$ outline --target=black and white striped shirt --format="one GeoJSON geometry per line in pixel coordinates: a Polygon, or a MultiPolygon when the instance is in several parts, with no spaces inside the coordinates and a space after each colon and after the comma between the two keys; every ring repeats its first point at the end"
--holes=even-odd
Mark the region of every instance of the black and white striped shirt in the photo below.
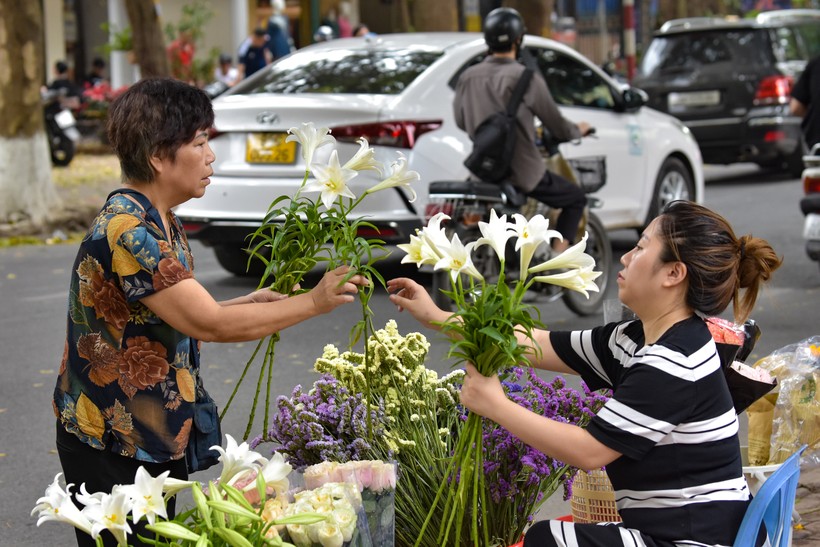
{"type": "Polygon", "coordinates": [[[703,320],[695,316],[674,325],[654,344],[645,346],[641,321],[611,324],[585,331],[551,332],[551,342],[558,355],[594,389],[613,388],[613,396],[586,428],[594,438],[624,455],[605,467],[616,492],[617,507],[626,527],[637,529],[658,540],[674,541],[679,545],[731,545],[751,498],[742,470],[738,433],[738,422],[713,340],[703,320]]]}

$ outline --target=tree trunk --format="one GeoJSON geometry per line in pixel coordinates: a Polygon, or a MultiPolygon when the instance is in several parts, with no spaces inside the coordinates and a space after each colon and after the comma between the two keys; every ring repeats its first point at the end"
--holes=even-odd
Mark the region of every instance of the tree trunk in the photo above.
{"type": "Polygon", "coordinates": [[[550,20],[549,15],[553,10],[554,0],[505,0],[504,6],[516,9],[521,15],[524,20],[528,34],[543,36],[550,36],[550,20]]]}
{"type": "Polygon", "coordinates": [[[413,27],[416,32],[453,31],[458,31],[458,12],[456,0],[413,0],[411,16],[413,27]]]}
{"type": "Polygon", "coordinates": [[[125,0],[125,6],[132,29],[134,54],[137,63],[140,67],[141,76],[145,78],[152,77],[166,77],[170,75],[169,63],[166,55],[164,40],[154,0],[125,0]]]}
{"type": "Polygon", "coordinates": [[[408,0],[398,0],[395,5],[395,9],[393,10],[392,23],[393,32],[399,33],[412,31],[411,26],[408,3],[408,0]]]}
{"type": "Polygon", "coordinates": [[[28,221],[41,228],[52,215],[52,211],[59,202],[51,176],[51,163],[44,128],[43,108],[41,104],[40,87],[44,80],[43,68],[44,50],[42,41],[43,31],[43,14],[40,2],[19,2],[15,0],[0,0],[0,223],[28,221]]]}

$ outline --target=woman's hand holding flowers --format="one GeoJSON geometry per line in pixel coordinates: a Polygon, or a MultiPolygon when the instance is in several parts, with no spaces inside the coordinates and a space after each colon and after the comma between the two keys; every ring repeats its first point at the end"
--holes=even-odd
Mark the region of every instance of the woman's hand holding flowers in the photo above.
{"type": "Polygon", "coordinates": [[[331,311],[342,304],[354,301],[354,295],[358,294],[359,287],[366,287],[370,282],[362,275],[350,275],[351,268],[347,266],[341,266],[324,274],[317,286],[309,292],[316,310],[320,313],[326,313],[331,311]]]}
{"type": "MultiPolygon", "coordinates": [[[[267,288],[263,288],[250,293],[246,296],[250,303],[261,303],[274,302],[286,299],[290,296],[267,288]]],[[[293,290],[299,290],[298,284],[293,290]]]]}
{"type": "Polygon", "coordinates": [[[495,417],[500,409],[509,401],[504,391],[498,375],[485,376],[480,373],[472,363],[465,363],[465,369],[466,373],[460,393],[460,401],[469,411],[497,422],[495,417]]]}

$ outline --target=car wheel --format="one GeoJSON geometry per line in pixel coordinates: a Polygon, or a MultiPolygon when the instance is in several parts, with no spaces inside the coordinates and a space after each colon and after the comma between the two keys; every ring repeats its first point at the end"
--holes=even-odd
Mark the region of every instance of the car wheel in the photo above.
{"type": "Polygon", "coordinates": [[[663,163],[657,177],[648,214],[644,227],[648,225],[663,209],[667,204],[677,200],[690,200],[695,197],[694,186],[691,175],[681,160],[670,156],[663,163]]]}
{"type": "Polygon", "coordinates": [[[795,178],[801,177],[804,169],[803,156],[809,153],[805,148],[805,144],[800,143],[792,154],[786,157],[784,163],[789,175],[795,178]]]}
{"type": "Polygon", "coordinates": [[[241,277],[248,277],[261,278],[265,270],[265,266],[263,262],[257,258],[253,258],[248,263],[249,255],[241,244],[222,243],[213,246],[216,258],[220,266],[232,274],[241,277]]]}

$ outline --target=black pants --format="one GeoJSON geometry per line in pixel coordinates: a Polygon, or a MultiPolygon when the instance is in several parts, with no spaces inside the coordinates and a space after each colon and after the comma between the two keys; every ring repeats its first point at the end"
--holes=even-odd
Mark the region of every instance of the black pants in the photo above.
{"type": "Polygon", "coordinates": [[[574,243],[576,238],[578,229],[587,201],[586,196],[582,189],[575,183],[550,171],[546,171],[543,177],[536,187],[526,195],[553,208],[560,208],[561,212],[554,227],[563,237],[567,242],[574,243]]]}
{"type": "Polygon", "coordinates": [[[538,521],[526,532],[524,540],[524,547],[671,547],[675,546],[670,542],[657,542],[635,530],[628,529],[618,524],[599,525],[595,524],[575,524],[554,520],[538,521]]]}
{"type": "MultiPolygon", "coordinates": [[[[170,477],[186,481],[188,476],[185,458],[162,463],[154,463],[142,462],[133,458],[121,456],[108,450],[98,450],[79,440],[74,434],[67,432],[58,420],[56,430],[56,444],[66,484],[75,484],[71,491],[76,493],[84,482],[89,493],[100,492],[110,493],[115,484],[133,484],[139,467],[143,466],[149,474],[155,477],[167,470],[171,470],[170,477]]],[[[144,528],[147,522],[144,518],[136,525],[130,523],[133,541],[128,542],[132,544],[141,544],[135,535],[139,534],[148,537],[153,535],[144,528]]],[[[76,529],[77,542],[80,547],[96,547],[95,543],[91,536],[76,529]]],[[[104,546],[116,547],[117,543],[109,532],[103,531],[104,546]]],[[[175,511],[175,501],[172,497],[166,504],[169,518],[173,518],[175,511]]],[[[84,506],[75,501],[81,510],[84,506]]]]}

